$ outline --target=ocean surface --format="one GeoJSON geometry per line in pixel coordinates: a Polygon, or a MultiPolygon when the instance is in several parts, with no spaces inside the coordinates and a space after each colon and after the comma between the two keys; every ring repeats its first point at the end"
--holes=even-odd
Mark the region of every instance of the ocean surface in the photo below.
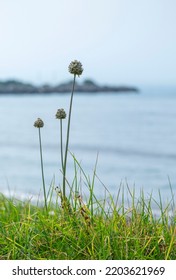
{"type": "MultiPolygon", "coordinates": [[[[104,196],[105,186],[115,196],[118,192],[120,186],[131,190],[135,189],[135,197],[139,195],[142,189],[147,196],[153,192],[153,197],[159,200],[158,191],[164,200],[169,200],[171,196],[170,185],[175,196],[176,190],[176,88],[148,87],[141,90],[139,94],[116,94],[112,93],[102,94],[74,94],[69,150],[74,154],[86,173],[92,178],[96,161],[98,159],[95,182],[95,192],[98,197],[104,196]]],[[[37,117],[42,118],[45,124],[41,131],[42,135],[44,168],[47,190],[54,179],[56,187],[62,183],[60,155],[60,137],[59,120],[55,120],[55,114],[58,108],[63,108],[68,112],[70,94],[56,95],[40,95],[15,95],[0,95],[0,192],[7,194],[23,197],[37,196],[42,188],[39,151],[38,130],[32,126],[37,117]]],[[[67,174],[69,182],[73,182],[74,172],[73,159],[69,153],[67,174]]],[[[82,173],[78,172],[78,177],[82,190],[86,195],[87,189],[84,183],[85,179],[82,173]]],[[[67,120],[63,120],[63,129],[66,130],[67,120]]]]}

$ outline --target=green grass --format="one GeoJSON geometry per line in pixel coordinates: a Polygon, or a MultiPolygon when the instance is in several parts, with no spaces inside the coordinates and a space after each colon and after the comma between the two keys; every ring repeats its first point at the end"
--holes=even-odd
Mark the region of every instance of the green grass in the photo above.
{"type": "Polygon", "coordinates": [[[157,205],[160,210],[160,215],[156,218],[153,213],[151,205],[153,201],[152,196],[146,200],[143,194],[136,201],[134,193],[127,188],[131,200],[129,208],[124,205],[124,190],[120,189],[115,199],[106,191],[104,199],[98,200],[94,194],[93,185],[95,178],[95,173],[92,179],[86,177],[85,184],[89,189],[89,195],[83,203],[82,197],[78,195],[79,191],[77,179],[75,179],[70,187],[70,194],[67,201],[61,199],[64,197],[56,196],[55,202],[51,187],[50,192],[50,197],[48,197],[48,212],[44,207],[35,205],[28,201],[23,202],[18,200],[0,195],[0,259],[5,260],[15,260],[20,259],[31,260],[40,260],[44,259],[51,260],[57,259],[62,260],[76,260],[80,259],[85,260],[172,260],[176,259],[176,216],[170,217],[169,212],[173,205],[173,200],[164,209],[161,203],[157,205]]]}

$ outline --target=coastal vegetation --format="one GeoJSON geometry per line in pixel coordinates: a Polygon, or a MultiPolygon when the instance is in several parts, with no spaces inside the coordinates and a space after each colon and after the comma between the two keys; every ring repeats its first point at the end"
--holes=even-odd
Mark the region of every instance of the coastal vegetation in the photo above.
{"type": "MultiPolygon", "coordinates": [[[[61,206],[59,193],[53,203],[49,194],[47,211],[39,204],[34,206],[30,200],[26,201],[20,201],[13,198],[8,198],[2,195],[0,197],[0,260],[18,260],[16,259],[33,260],[90,260],[176,260],[176,216],[170,216],[170,203],[163,209],[161,204],[157,205],[160,210],[156,218],[151,206],[153,202],[152,196],[147,200],[143,195],[135,201],[134,193],[130,194],[132,203],[130,207],[126,207],[123,203],[123,194],[121,202],[120,193],[113,199],[110,194],[105,196],[101,201],[96,198],[93,193],[93,183],[87,178],[90,189],[90,196],[83,201],[82,197],[72,189],[72,194],[68,198],[67,204],[61,206]]],[[[76,183],[76,178],[73,185],[76,183]]]]}
{"type": "MultiPolygon", "coordinates": [[[[44,164],[42,144],[42,129],[44,129],[44,122],[40,117],[34,122],[34,126],[38,131],[42,183],[43,187],[42,200],[40,195],[36,204],[30,199],[22,201],[12,197],[7,197],[2,194],[0,196],[0,259],[5,260],[12,260],[22,259],[29,260],[33,259],[38,260],[52,260],[56,259],[63,260],[172,260],[176,259],[176,219],[174,195],[171,188],[171,197],[167,204],[163,205],[160,192],[158,194],[158,200],[154,199],[152,194],[146,198],[142,190],[140,196],[136,198],[135,189],[131,190],[128,185],[119,187],[116,196],[112,196],[106,187],[101,183],[104,190],[104,194],[100,199],[96,197],[94,191],[96,180],[100,180],[96,173],[97,161],[92,175],[87,175],[83,168],[75,156],[69,149],[69,142],[73,101],[74,93],[76,89],[76,78],[81,75],[83,71],[82,65],[79,61],[75,60],[69,64],[69,71],[73,76],[72,87],[68,114],[63,108],[59,108],[55,114],[56,120],[59,124],[60,159],[61,165],[60,171],[62,175],[62,181],[57,184],[55,181],[51,182],[49,190],[46,189],[44,169],[44,164]],[[74,175],[71,183],[67,179],[67,159],[70,155],[73,161],[74,175]],[[62,132],[67,119],[66,133],[62,132]],[[88,195],[84,197],[84,188],[86,188],[88,195]],[[125,203],[125,196],[128,196],[128,204],[125,203]],[[153,208],[157,209],[157,215],[153,208]]],[[[87,84],[92,85],[92,81],[86,81],[87,84]]]]}

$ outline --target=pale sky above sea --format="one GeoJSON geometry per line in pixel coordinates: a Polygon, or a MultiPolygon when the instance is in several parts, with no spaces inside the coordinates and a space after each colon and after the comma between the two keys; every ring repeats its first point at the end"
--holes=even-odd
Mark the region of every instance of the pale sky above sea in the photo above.
{"type": "Polygon", "coordinates": [[[48,83],[55,84],[69,80],[71,77],[67,70],[69,62],[75,59],[81,60],[84,68],[83,79],[90,78],[101,84],[112,84],[117,85],[121,84],[138,86],[143,85],[155,85],[176,86],[176,0],[0,0],[0,80],[16,79],[37,84],[48,83]]]}

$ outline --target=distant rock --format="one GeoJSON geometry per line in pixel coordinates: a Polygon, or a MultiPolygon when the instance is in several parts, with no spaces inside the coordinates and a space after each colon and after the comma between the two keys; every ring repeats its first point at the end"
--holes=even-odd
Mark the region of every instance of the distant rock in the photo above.
{"type": "MultiPolygon", "coordinates": [[[[6,81],[0,81],[0,94],[12,94],[14,93],[19,94],[23,94],[44,93],[70,93],[72,89],[72,81],[70,81],[53,86],[48,84],[45,84],[41,86],[35,86],[31,84],[18,81],[14,80],[10,80],[6,81]]],[[[102,86],[98,85],[93,81],[89,79],[88,79],[81,83],[81,84],[76,82],[75,87],[75,92],[84,93],[105,93],[109,92],[120,93],[126,93],[131,92],[136,93],[140,91],[135,87],[121,86],[108,86],[106,85],[102,86]]]]}
{"type": "Polygon", "coordinates": [[[13,80],[9,80],[4,82],[0,81],[0,92],[1,94],[6,93],[6,94],[11,93],[34,93],[38,91],[38,88],[30,84],[21,82],[19,81],[13,80]]]}

